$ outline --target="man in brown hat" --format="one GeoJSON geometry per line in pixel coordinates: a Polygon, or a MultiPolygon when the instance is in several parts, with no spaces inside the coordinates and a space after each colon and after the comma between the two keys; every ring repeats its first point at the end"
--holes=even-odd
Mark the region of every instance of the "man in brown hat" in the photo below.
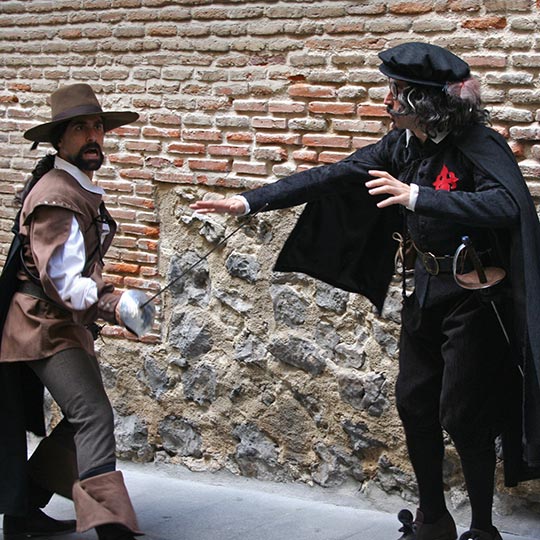
{"type": "Polygon", "coordinates": [[[53,520],[41,511],[55,493],[74,499],[78,532],[95,527],[100,540],[132,540],[139,532],[136,517],[120,471],[116,469],[113,411],[104,389],[95,353],[92,329],[97,319],[123,324],[118,308],[121,295],[102,279],[103,258],[112,241],[117,226],[103,203],[104,190],[93,182],[93,173],[102,165],[104,136],[107,131],[137,120],[139,114],[132,112],[104,112],[90,86],[85,83],[61,87],[51,95],[52,120],[28,130],[24,135],[30,141],[51,143],[58,152],[41,159],[19,197],[22,206],[18,223],[22,248],[16,286],[3,327],[0,356],[3,380],[17,380],[19,384],[3,390],[13,399],[8,405],[20,422],[3,442],[3,448],[11,442],[19,450],[17,467],[10,471],[5,460],[0,489],[0,512],[4,514],[3,537],[49,536],[72,532],[76,522],[53,520]],[[39,444],[27,463],[20,465],[25,447],[21,437],[26,426],[44,436],[42,396],[44,386],[62,410],[63,418],[39,444]],[[32,398],[16,406],[11,405],[27,393],[32,398]]]}
{"type": "Polygon", "coordinates": [[[411,42],[380,52],[380,71],[388,77],[389,91],[384,101],[394,124],[392,130],[375,144],[364,147],[338,163],[301,172],[241,195],[219,200],[201,200],[190,206],[200,213],[217,212],[239,215],[308,203],[279,256],[274,270],[303,272],[345,290],[364,294],[381,311],[394,270],[395,236],[397,231],[414,253],[415,292],[407,294],[405,283],[396,398],[419,491],[419,508],[414,522],[410,511],[400,512],[402,540],[456,540],[457,530],[445,502],[443,474],[444,430],[450,435],[460,457],[471,506],[471,525],[459,540],[503,540],[492,522],[496,437],[503,432],[506,485],[539,476],[540,470],[540,269],[540,227],[532,199],[507,142],[487,125],[489,118],[480,101],[479,85],[464,61],[447,50],[430,44],[411,42]],[[454,275],[454,256],[466,240],[471,238],[478,254],[463,271],[475,270],[473,283],[454,275]],[[482,267],[488,266],[508,275],[498,286],[486,279],[482,267]]]}

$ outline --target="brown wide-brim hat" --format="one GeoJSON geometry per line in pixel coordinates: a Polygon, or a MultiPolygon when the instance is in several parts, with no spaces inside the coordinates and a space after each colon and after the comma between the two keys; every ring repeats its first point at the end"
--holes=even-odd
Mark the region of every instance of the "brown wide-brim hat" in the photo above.
{"type": "Polygon", "coordinates": [[[34,127],[26,131],[23,136],[30,141],[39,142],[53,142],[53,138],[56,127],[72,119],[86,116],[99,115],[103,120],[104,130],[108,131],[133,122],[139,118],[139,114],[131,111],[105,112],[103,111],[91,86],[83,83],[78,83],[60,88],[51,94],[50,102],[51,106],[51,121],[34,127]]]}

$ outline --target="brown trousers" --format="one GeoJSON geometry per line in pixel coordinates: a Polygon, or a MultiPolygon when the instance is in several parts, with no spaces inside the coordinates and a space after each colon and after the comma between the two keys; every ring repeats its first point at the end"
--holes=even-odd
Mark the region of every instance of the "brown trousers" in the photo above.
{"type": "Polygon", "coordinates": [[[69,349],[42,360],[27,362],[47,389],[62,411],[64,418],[40,444],[29,461],[31,478],[44,487],[53,486],[53,491],[64,494],[65,486],[58,490],[59,485],[64,486],[70,481],[69,494],[73,484],[77,479],[92,475],[92,470],[100,473],[114,471],[116,461],[115,454],[114,421],[112,407],[105,392],[97,360],[81,349],[69,349]],[[73,466],[76,457],[76,470],[73,466]]]}
{"type": "Polygon", "coordinates": [[[115,454],[114,421],[112,407],[105,392],[97,360],[81,349],[69,349],[42,360],[28,362],[29,367],[33,370],[62,410],[64,418],[38,446],[29,461],[30,484],[38,486],[42,496],[39,506],[45,506],[53,492],[73,499],[77,516],[77,530],[81,532],[101,525],[114,524],[140,535],[135,514],[121,472],[115,470],[116,461],[115,454]]]}

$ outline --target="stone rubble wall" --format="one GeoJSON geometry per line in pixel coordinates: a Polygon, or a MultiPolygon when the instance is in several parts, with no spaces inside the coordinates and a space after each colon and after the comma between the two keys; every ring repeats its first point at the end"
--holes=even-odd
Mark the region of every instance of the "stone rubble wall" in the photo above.
{"type": "MultiPolygon", "coordinates": [[[[107,260],[106,275],[119,288],[137,288],[152,294],[183,273],[243,221],[221,216],[194,216],[187,205],[202,196],[227,196],[307,168],[332,163],[381,137],[389,129],[383,99],[387,91],[386,79],[379,73],[377,51],[413,39],[446,46],[464,58],[479,77],[496,129],[507,137],[535,197],[540,194],[540,0],[351,1],[237,0],[5,0],[0,3],[0,249],[6,255],[14,211],[13,196],[46,148],[31,151],[21,132],[49,118],[48,95],[63,83],[88,82],[96,89],[105,110],[134,109],[142,115],[137,123],[116,130],[106,138],[108,161],[96,177],[107,193],[107,203],[120,228],[107,260]]],[[[118,327],[106,326],[97,345],[106,385],[116,411],[119,456],[130,460],[168,462],[203,471],[225,470],[266,480],[336,486],[354,482],[363,493],[376,490],[415,501],[416,491],[394,402],[401,286],[395,281],[381,316],[368,301],[302,275],[272,272],[273,263],[301,208],[257,215],[158,299],[158,316],[152,333],[139,342],[118,327]]],[[[538,504],[538,482],[506,491],[499,476],[496,508],[500,512],[538,504]]],[[[449,443],[445,472],[451,502],[458,509],[465,504],[464,488],[456,455],[449,443]]]]}

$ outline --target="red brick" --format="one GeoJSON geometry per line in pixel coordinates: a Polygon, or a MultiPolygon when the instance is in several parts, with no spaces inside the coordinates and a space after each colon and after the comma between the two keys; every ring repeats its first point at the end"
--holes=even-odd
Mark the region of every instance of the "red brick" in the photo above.
{"type": "Polygon", "coordinates": [[[355,104],[351,103],[322,102],[311,102],[308,106],[308,111],[316,113],[325,113],[337,115],[347,114],[351,114],[355,112],[355,104]]]}
{"type": "Polygon", "coordinates": [[[235,100],[233,103],[234,110],[239,111],[244,111],[263,112],[267,111],[268,105],[267,101],[241,100],[235,100]]]}
{"type": "Polygon", "coordinates": [[[139,270],[139,265],[133,264],[112,262],[108,262],[104,267],[104,271],[122,274],[138,274],[139,270]]]}
{"type": "Polygon", "coordinates": [[[124,223],[120,225],[121,233],[126,234],[131,234],[138,235],[151,238],[155,237],[159,237],[159,227],[151,227],[143,225],[124,223]]]}
{"type": "Polygon", "coordinates": [[[296,102],[270,102],[268,105],[268,111],[272,113],[303,113],[306,108],[305,104],[296,102]]]}
{"type": "Polygon", "coordinates": [[[428,13],[433,10],[433,0],[417,1],[411,2],[402,2],[390,3],[388,7],[389,12],[397,14],[419,14],[428,13]]]}
{"type": "Polygon", "coordinates": [[[307,146],[328,147],[349,148],[351,144],[351,138],[346,136],[322,135],[304,135],[302,138],[302,143],[307,146]]]}
{"type": "Polygon", "coordinates": [[[182,132],[182,138],[188,140],[195,140],[216,141],[220,141],[222,137],[221,132],[216,130],[199,130],[195,129],[191,130],[184,129],[182,132]]]}
{"type": "Polygon", "coordinates": [[[206,148],[203,144],[189,143],[173,143],[168,146],[168,151],[170,152],[184,154],[205,154],[206,148]]]}
{"type": "Polygon", "coordinates": [[[136,217],[136,213],[134,210],[130,210],[123,208],[109,208],[110,213],[115,220],[128,220],[133,221],[136,217]]]}
{"type": "Polygon", "coordinates": [[[141,131],[140,128],[133,126],[125,126],[114,129],[108,132],[108,134],[115,134],[121,137],[137,137],[139,136],[141,131]]]}
{"type": "Polygon", "coordinates": [[[372,144],[376,143],[379,139],[374,138],[360,137],[353,137],[352,143],[352,147],[355,149],[359,149],[369,145],[372,144]]]}
{"type": "Polygon", "coordinates": [[[253,134],[244,132],[245,133],[237,132],[235,133],[231,133],[227,134],[226,138],[228,142],[252,142],[253,140],[253,134]]]}
{"type": "Polygon", "coordinates": [[[135,179],[151,180],[153,176],[153,173],[149,171],[137,169],[125,169],[119,171],[119,174],[122,178],[135,179]]]}
{"type": "Polygon", "coordinates": [[[154,201],[151,199],[139,197],[135,197],[119,196],[119,203],[124,204],[131,206],[135,206],[139,208],[154,209],[155,207],[154,201]]]}
{"type": "Polygon", "coordinates": [[[17,96],[13,95],[2,95],[4,96],[0,96],[0,102],[3,103],[15,103],[19,102],[19,100],[17,96]]]}
{"type": "Polygon", "coordinates": [[[220,172],[224,172],[229,170],[229,162],[221,160],[212,160],[208,159],[204,160],[194,159],[189,159],[188,162],[189,168],[192,170],[204,170],[220,172]]]}
{"type": "Polygon", "coordinates": [[[126,286],[126,287],[157,291],[161,289],[160,284],[153,280],[145,280],[128,276],[127,275],[124,281],[126,286]]]}
{"type": "MultiPolygon", "coordinates": [[[[172,165],[172,162],[169,160],[164,158],[154,157],[149,157],[145,159],[145,166],[155,168],[164,168],[168,167],[172,165]]],[[[183,165],[183,160],[180,160],[182,163],[183,165]]]]}
{"type": "Polygon", "coordinates": [[[136,247],[140,249],[145,249],[148,251],[157,251],[159,246],[159,242],[154,240],[143,239],[139,239],[136,243],[136,247]]]}
{"type": "Polygon", "coordinates": [[[154,176],[154,180],[158,182],[170,183],[185,184],[191,184],[196,183],[196,179],[193,174],[174,173],[158,173],[154,176]]]}
{"type": "MultiPolygon", "coordinates": [[[[135,239],[134,238],[126,237],[122,237],[117,235],[114,239],[114,246],[118,248],[132,249],[137,248],[137,243],[135,239]]],[[[111,211],[111,213],[112,214],[114,218],[115,216],[111,211]]]]}
{"type": "Polygon", "coordinates": [[[292,145],[296,145],[300,144],[301,138],[299,135],[291,135],[264,133],[256,133],[256,142],[260,144],[275,144],[292,145]]]}
{"type": "MultiPolygon", "coordinates": [[[[103,276],[107,283],[110,283],[116,287],[123,287],[124,285],[124,276],[120,276],[106,273],[105,272],[103,276]]],[[[107,266],[106,264],[105,267],[107,266]]]]}
{"type": "Polygon", "coordinates": [[[386,106],[382,105],[360,105],[358,108],[358,112],[359,116],[388,117],[386,106]]]}
{"type": "Polygon", "coordinates": [[[158,143],[154,143],[147,141],[142,142],[136,141],[127,141],[125,144],[126,149],[131,151],[148,152],[159,152],[162,146],[158,143]]]}
{"type": "Polygon", "coordinates": [[[207,149],[210,155],[225,156],[249,156],[251,151],[249,147],[245,146],[221,145],[209,145],[207,149]]]}
{"type": "Polygon", "coordinates": [[[297,84],[291,86],[288,91],[289,95],[293,96],[314,98],[312,97],[334,97],[336,94],[336,90],[331,87],[320,86],[316,86],[304,84],[297,84]]]}
{"type": "Polygon", "coordinates": [[[172,138],[180,138],[180,129],[168,129],[149,127],[144,127],[142,130],[142,135],[145,137],[149,137],[172,138]]]}
{"type": "Polygon", "coordinates": [[[109,161],[112,163],[129,164],[143,166],[143,160],[140,156],[125,154],[109,154],[108,157],[109,161]]]}
{"type": "Polygon", "coordinates": [[[477,30],[502,29],[506,28],[507,24],[507,21],[505,17],[484,17],[480,18],[466,20],[460,24],[461,26],[468,29],[477,30]]]}
{"type": "Polygon", "coordinates": [[[328,152],[322,152],[319,156],[319,162],[324,163],[334,163],[342,160],[350,155],[350,153],[328,152]]]}
{"type": "Polygon", "coordinates": [[[311,162],[317,162],[318,160],[318,153],[315,151],[303,150],[300,150],[292,152],[292,156],[295,160],[311,162]]]}
{"type": "Polygon", "coordinates": [[[244,174],[263,175],[268,175],[266,164],[262,163],[245,162],[241,162],[235,161],[233,164],[232,171],[244,174]]]}

